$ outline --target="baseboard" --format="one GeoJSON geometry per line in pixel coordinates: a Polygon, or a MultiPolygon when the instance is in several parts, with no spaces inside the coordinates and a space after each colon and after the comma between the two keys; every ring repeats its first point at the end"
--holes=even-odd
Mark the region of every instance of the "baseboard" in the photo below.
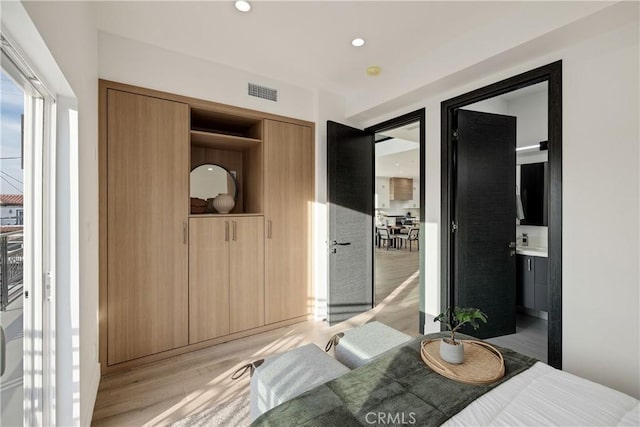
{"type": "Polygon", "coordinates": [[[92,420],[93,412],[97,395],[101,374],[100,364],[96,363],[91,373],[91,378],[89,384],[89,389],[86,396],[81,396],[81,426],[90,426],[92,420]]]}

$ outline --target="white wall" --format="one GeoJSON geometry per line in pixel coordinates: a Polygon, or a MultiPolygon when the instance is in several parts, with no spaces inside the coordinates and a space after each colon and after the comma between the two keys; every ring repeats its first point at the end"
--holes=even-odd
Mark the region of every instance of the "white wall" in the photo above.
{"type": "Polygon", "coordinates": [[[99,78],[192,97],[311,121],[315,119],[316,108],[315,104],[316,96],[314,91],[263,77],[259,75],[164,49],[151,45],[100,32],[99,37],[99,78]],[[278,90],[278,103],[247,95],[247,86],[249,82],[260,84],[278,90]]]}
{"type": "MultiPolygon", "coordinates": [[[[640,369],[639,268],[639,129],[639,36],[637,3],[621,3],[577,23],[488,60],[476,67],[451,76],[429,88],[427,98],[398,110],[392,107],[382,115],[368,118],[366,112],[358,113],[363,127],[423,107],[427,110],[426,195],[427,247],[438,248],[442,226],[440,218],[440,102],[453,97],[559,59],[563,60],[563,369],[640,398],[640,369]]],[[[439,301],[440,274],[427,271],[425,296],[428,314],[437,314],[433,300],[439,301]]],[[[440,261],[428,256],[425,265],[438,266],[440,261]]],[[[375,107],[376,115],[382,107],[375,107]]]]}
{"type": "Polygon", "coordinates": [[[518,147],[529,146],[537,144],[548,139],[548,96],[546,91],[537,92],[511,100],[507,102],[507,115],[517,116],[517,128],[516,130],[518,147]]]}
{"type": "MultiPolygon", "coordinates": [[[[87,5],[83,3],[65,2],[24,2],[23,5],[71,87],[76,97],[78,114],[77,146],[62,147],[58,154],[67,156],[66,160],[71,168],[66,187],[60,189],[67,197],[59,201],[66,201],[70,216],[59,219],[70,221],[65,225],[72,228],[66,230],[71,240],[66,248],[70,252],[57,254],[60,262],[66,262],[67,283],[59,276],[57,286],[64,289],[59,293],[67,298],[66,312],[58,309],[58,315],[63,317],[70,331],[58,330],[65,340],[59,351],[57,379],[58,406],[57,419],[59,425],[89,425],[99,381],[97,312],[98,306],[98,233],[97,116],[97,35],[93,18],[87,5]],[[79,166],[79,177],[72,173],[79,166]],[[78,238],[80,247],[72,240],[78,238]]],[[[61,115],[70,120],[74,113],[68,109],[75,101],[60,103],[70,115],[61,115]]],[[[69,121],[66,130],[68,143],[69,133],[75,133],[74,124],[69,121]]]]}

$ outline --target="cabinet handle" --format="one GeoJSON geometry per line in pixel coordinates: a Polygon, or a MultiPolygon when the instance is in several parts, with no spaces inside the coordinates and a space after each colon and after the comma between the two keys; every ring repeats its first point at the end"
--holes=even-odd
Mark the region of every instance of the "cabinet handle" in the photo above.
{"type": "Polygon", "coordinates": [[[272,237],[272,222],[271,220],[267,220],[267,238],[271,239],[272,237]]]}
{"type": "Polygon", "coordinates": [[[188,244],[188,227],[186,222],[183,222],[183,242],[184,244],[188,244]]]}
{"type": "Polygon", "coordinates": [[[529,258],[527,259],[528,271],[531,271],[532,269],[532,267],[531,258],[529,258]]]}
{"type": "Polygon", "coordinates": [[[229,240],[229,222],[227,221],[225,221],[225,242],[228,242],[229,240]]]}
{"type": "Polygon", "coordinates": [[[233,241],[234,241],[238,240],[236,238],[236,221],[234,221],[232,222],[233,228],[233,238],[232,236],[233,241]]]}

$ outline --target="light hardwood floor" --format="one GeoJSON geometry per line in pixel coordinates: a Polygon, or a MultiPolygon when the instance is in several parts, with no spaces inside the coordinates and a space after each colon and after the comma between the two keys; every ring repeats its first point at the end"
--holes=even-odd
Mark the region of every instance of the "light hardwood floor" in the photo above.
{"type": "Polygon", "coordinates": [[[94,411],[92,424],[96,426],[123,426],[166,425],[225,402],[248,392],[249,380],[248,375],[236,381],[230,380],[231,374],[240,366],[248,362],[310,343],[323,347],[333,334],[371,321],[377,320],[413,336],[418,336],[418,253],[390,250],[388,254],[377,255],[379,270],[378,279],[387,274],[383,293],[387,294],[374,309],[332,327],[325,322],[312,320],[218,345],[119,373],[112,374],[102,378],[94,411]]]}
{"type": "Polygon", "coordinates": [[[375,248],[375,303],[378,304],[382,301],[402,283],[409,278],[419,270],[419,256],[420,252],[416,250],[415,242],[411,253],[408,248],[396,249],[375,248]]]}

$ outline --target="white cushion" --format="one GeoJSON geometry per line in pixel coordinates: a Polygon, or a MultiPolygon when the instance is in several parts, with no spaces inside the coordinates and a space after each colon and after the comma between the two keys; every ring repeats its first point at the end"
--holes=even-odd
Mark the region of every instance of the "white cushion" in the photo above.
{"type": "Polygon", "coordinates": [[[340,338],[335,348],[335,358],[340,362],[351,369],[354,369],[367,363],[376,357],[411,340],[410,336],[379,322],[372,322],[362,326],[351,329],[344,332],[344,336],[340,338]]]}
{"type": "Polygon", "coordinates": [[[256,368],[251,378],[250,392],[251,410],[251,422],[270,409],[307,391],[349,372],[349,369],[330,356],[314,344],[309,344],[265,359],[262,365],[256,368]]]}

